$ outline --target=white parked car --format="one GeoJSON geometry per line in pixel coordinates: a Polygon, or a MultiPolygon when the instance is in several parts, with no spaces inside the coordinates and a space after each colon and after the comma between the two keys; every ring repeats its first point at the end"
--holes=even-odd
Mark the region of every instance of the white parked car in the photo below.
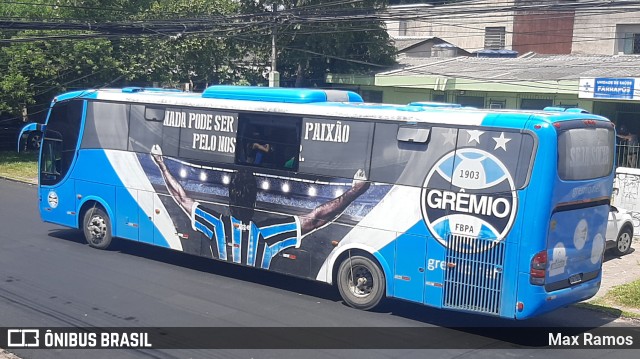
{"type": "Polygon", "coordinates": [[[631,249],[631,245],[633,238],[633,223],[631,215],[626,210],[617,208],[613,206],[611,206],[608,218],[608,222],[606,236],[606,249],[612,249],[616,255],[623,255],[629,253],[631,249]]]}

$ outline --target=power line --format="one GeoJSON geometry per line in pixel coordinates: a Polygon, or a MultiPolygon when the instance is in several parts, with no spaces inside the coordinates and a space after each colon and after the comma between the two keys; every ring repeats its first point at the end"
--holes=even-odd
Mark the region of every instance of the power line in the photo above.
{"type": "MultiPolygon", "coordinates": [[[[239,20],[235,25],[231,25],[223,30],[219,29],[215,30],[206,29],[196,30],[184,30],[184,24],[182,24],[183,29],[182,33],[186,35],[194,34],[198,33],[203,34],[215,34],[215,31],[233,33],[237,28],[237,24],[243,24],[247,27],[256,26],[256,32],[262,31],[260,26],[270,26],[270,22],[266,20],[257,23],[252,20],[243,21],[246,19],[242,17],[242,21],[239,20]]],[[[142,29],[148,31],[145,36],[170,36],[169,34],[175,32],[175,27],[164,27],[169,20],[154,22],[143,22],[142,29]],[[144,27],[147,25],[154,25],[159,28],[144,27]]],[[[124,33],[106,34],[96,34],[95,37],[101,37],[122,38],[128,36],[135,36],[140,34],[131,34],[124,30],[120,29],[124,33]]],[[[354,14],[344,13],[344,19],[348,19],[352,14],[355,21],[365,21],[371,15],[354,14]]],[[[348,30],[344,29],[335,30],[336,32],[353,31],[367,31],[367,28],[361,27],[348,30]]],[[[317,17],[315,23],[322,23],[328,20],[328,16],[322,15],[317,17]]],[[[322,57],[328,57],[324,54],[306,51],[312,55],[322,57]]],[[[201,19],[198,19],[193,22],[195,28],[200,25],[201,19]]],[[[293,24],[300,23],[301,19],[296,19],[289,22],[289,24],[293,24]]],[[[305,50],[288,47],[289,50],[294,51],[305,52],[305,50]]],[[[351,60],[339,57],[332,57],[339,60],[349,61],[351,60]]],[[[76,34],[75,36],[89,36],[89,34],[76,34]]],[[[60,39],[66,39],[61,34],[60,39]]],[[[377,64],[365,63],[368,65],[375,65],[377,64]]],[[[632,2],[625,2],[627,5],[632,2]]],[[[135,26],[141,26],[139,23],[135,26]]],[[[130,23],[122,23],[126,25],[130,23]]],[[[168,24],[173,26],[176,24],[168,24]]],[[[459,12],[463,14],[466,12],[459,12]]],[[[326,32],[331,33],[331,31],[326,32]]]]}

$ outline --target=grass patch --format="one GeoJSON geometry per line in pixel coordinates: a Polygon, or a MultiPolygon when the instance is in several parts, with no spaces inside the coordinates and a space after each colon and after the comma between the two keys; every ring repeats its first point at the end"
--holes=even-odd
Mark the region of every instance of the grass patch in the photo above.
{"type": "Polygon", "coordinates": [[[38,153],[33,151],[31,152],[23,152],[19,153],[10,151],[0,151],[0,176],[20,180],[24,180],[33,182],[37,181],[37,161],[38,153]]]}
{"type": "Polygon", "coordinates": [[[629,283],[614,287],[605,295],[605,300],[609,300],[613,302],[627,307],[640,309],[640,280],[636,280],[629,283]]]}
{"type": "Polygon", "coordinates": [[[610,289],[604,297],[597,298],[588,302],[577,303],[576,306],[580,308],[588,309],[606,313],[613,316],[618,317],[635,318],[640,319],[640,279],[636,281],[614,287],[610,289]]]}

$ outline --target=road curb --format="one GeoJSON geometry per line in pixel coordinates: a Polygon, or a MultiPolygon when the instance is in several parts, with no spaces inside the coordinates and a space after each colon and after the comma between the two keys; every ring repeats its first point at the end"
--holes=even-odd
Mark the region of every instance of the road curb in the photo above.
{"type": "Polygon", "coordinates": [[[21,178],[15,178],[2,175],[0,175],[0,179],[1,179],[14,182],[27,184],[30,185],[38,185],[37,180],[32,180],[21,178]]]}
{"type": "Polygon", "coordinates": [[[19,357],[15,355],[0,348],[0,359],[20,359],[19,357]]]}

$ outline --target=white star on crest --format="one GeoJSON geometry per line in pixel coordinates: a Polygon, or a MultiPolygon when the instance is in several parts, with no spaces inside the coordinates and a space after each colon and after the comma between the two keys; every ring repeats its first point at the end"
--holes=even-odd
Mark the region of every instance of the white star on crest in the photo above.
{"type": "Polygon", "coordinates": [[[480,144],[480,137],[484,132],[485,131],[473,130],[467,130],[468,134],[470,137],[468,141],[468,143],[471,143],[472,141],[476,141],[477,144],[480,144]]]}
{"type": "Polygon", "coordinates": [[[456,135],[455,131],[451,129],[447,129],[449,130],[445,133],[442,133],[443,137],[444,135],[444,140],[443,144],[445,144],[445,145],[449,143],[452,145],[455,145],[455,141],[456,135]]]}
{"type": "Polygon", "coordinates": [[[501,133],[500,137],[493,137],[493,138],[496,142],[496,144],[494,150],[500,148],[501,148],[506,151],[506,144],[512,139],[508,138],[505,138],[504,136],[504,132],[501,132],[501,133]]]}

